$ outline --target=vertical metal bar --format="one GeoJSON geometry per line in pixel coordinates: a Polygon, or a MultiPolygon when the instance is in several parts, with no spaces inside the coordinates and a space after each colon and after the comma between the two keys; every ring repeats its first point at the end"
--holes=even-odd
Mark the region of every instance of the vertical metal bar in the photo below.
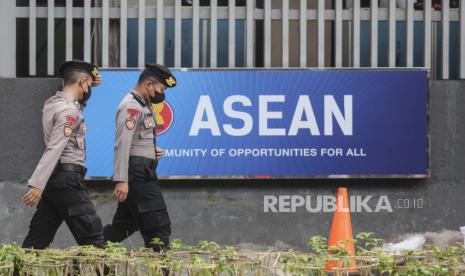
{"type": "Polygon", "coordinates": [[[378,65],[378,0],[371,0],[371,67],[377,67],[378,65]]]}
{"type": "Polygon", "coordinates": [[[123,68],[127,67],[127,0],[121,0],[120,7],[120,66],[123,68]]]}
{"type": "Polygon", "coordinates": [[[432,43],[431,44],[432,49],[431,50],[431,62],[430,73],[431,79],[437,79],[437,75],[436,73],[438,69],[438,57],[437,46],[436,42],[438,37],[438,22],[432,22],[432,26],[431,39],[432,43]]]}
{"type": "Polygon", "coordinates": [[[264,67],[267,68],[271,67],[271,0],[264,0],[264,67]]]}
{"type": "Polygon", "coordinates": [[[193,45],[192,49],[193,53],[192,52],[193,64],[193,68],[198,68],[199,66],[199,0],[193,0],[193,16],[192,23],[193,31],[192,29],[193,35],[192,33],[193,39],[193,45]]]}
{"type": "Polygon", "coordinates": [[[338,67],[342,67],[342,5],[342,1],[335,1],[335,66],[338,67]]]}
{"type": "Polygon", "coordinates": [[[389,24],[388,22],[389,27],[388,52],[388,59],[389,67],[396,67],[396,1],[389,1],[389,24]]]}
{"type": "Polygon", "coordinates": [[[432,42],[432,28],[431,23],[432,17],[431,0],[425,0],[424,3],[424,67],[429,68],[431,67],[431,56],[432,50],[431,52],[432,46],[431,48],[432,42]]]}
{"type": "Polygon", "coordinates": [[[300,67],[303,67],[301,68],[307,67],[307,1],[305,0],[301,0],[300,3],[300,67]]]}
{"type": "Polygon", "coordinates": [[[461,0],[463,1],[460,1],[460,72],[460,79],[465,79],[465,1],[461,0]]]}
{"type": "Polygon", "coordinates": [[[204,19],[201,20],[202,30],[202,35],[201,39],[202,41],[201,54],[202,52],[201,59],[201,67],[207,67],[208,55],[208,35],[207,31],[208,27],[208,21],[204,19]]]}
{"type": "Polygon", "coordinates": [[[33,76],[36,75],[36,0],[30,0],[29,3],[29,75],[33,76]]]}
{"type": "Polygon", "coordinates": [[[282,3],[282,66],[284,67],[288,67],[289,65],[289,0],[283,0],[282,3]]]}
{"type": "Polygon", "coordinates": [[[176,68],[180,68],[181,66],[181,44],[182,30],[181,23],[182,17],[181,13],[182,9],[182,4],[181,0],[175,0],[175,17],[174,22],[175,26],[174,30],[175,34],[174,58],[174,63],[176,68]]]}
{"type": "Polygon", "coordinates": [[[84,61],[89,62],[91,62],[91,0],[84,0],[84,61]]]}
{"type": "Polygon", "coordinates": [[[246,63],[248,68],[252,68],[254,65],[253,56],[254,58],[254,14],[255,0],[249,0],[246,7],[247,11],[246,22],[247,27],[246,28],[246,53],[247,51],[246,63]]]}
{"type": "Polygon", "coordinates": [[[318,18],[317,22],[318,34],[318,47],[317,51],[318,59],[318,67],[324,67],[325,65],[325,1],[323,0],[318,0],[318,18]]]}
{"type": "Polygon", "coordinates": [[[353,61],[352,65],[357,68],[360,67],[360,0],[353,0],[353,19],[352,26],[353,32],[352,30],[353,36],[352,34],[353,51],[352,56],[353,54],[353,61]]]}
{"type": "Polygon", "coordinates": [[[48,0],[47,29],[47,74],[50,75],[54,75],[54,52],[55,54],[54,47],[54,0],[48,0]]]}
{"type": "Polygon", "coordinates": [[[102,0],[102,66],[105,67],[109,67],[109,0],[102,0]]]}
{"type": "Polygon", "coordinates": [[[317,44],[318,42],[317,51],[317,59],[318,67],[324,67],[325,65],[325,59],[324,61],[325,55],[324,43],[325,35],[325,1],[323,0],[318,0],[317,15],[317,44]]]}
{"type": "Polygon", "coordinates": [[[73,58],[73,0],[66,0],[66,32],[65,36],[66,36],[65,42],[66,48],[66,60],[72,60],[73,58]]]}
{"type": "Polygon", "coordinates": [[[156,41],[157,46],[156,47],[156,62],[159,64],[164,64],[164,58],[165,38],[164,34],[165,30],[164,25],[164,0],[157,0],[157,17],[156,21],[157,26],[156,41]]]}
{"type": "Polygon", "coordinates": [[[442,3],[442,28],[443,26],[442,35],[442,78],[445,79],[449,79],[449,0],[443,0],[442,3]]]}
{"type": "Polygon", "coordinates": [[[229,0],[228,3],[228,8],[229,14],[228,23],[229,27],[228,34],[228,66],[231,68],[235,67],[235,14],[235,9],[236,1],[234,0],[229,0]]]}
{"type": "Polygon", "coordinates": [[[142,69],[145,65],[145,12],[146,0],[139,0],[138,15],[138,67],[142,69]]]}
{"type": "Polygon", "coordinates": [[[406,66],[409,67],[413,67],[413,39],[414,33],[413,35],[414,9],[414,4],[413,0],[407,0],[406,11],[406,62],[406,66]]]}
{"type": "Polygon", "coordinates": [[[1,43],[0,58],[0,77],[16,77],[16,40],[15,38],[17,30],[16,27],[16,1],[11,0],[7,1],[3,0],[4,1],[0,1],[0,16],[1,20],[0,27],[0,39],[1,43]]]}
{"type": "Polygon", "coordinates": [[[211,0],[211,4],[210,9],[211,9],[210,22],[210,67],[212,68],[216,68],[217,66],[217,0],[211,0]]]}

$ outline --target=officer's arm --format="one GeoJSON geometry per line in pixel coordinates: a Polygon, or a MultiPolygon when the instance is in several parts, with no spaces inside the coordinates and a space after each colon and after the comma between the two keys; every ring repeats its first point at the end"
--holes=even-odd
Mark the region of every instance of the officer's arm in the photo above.
{"type": "Polygon", "coordinates": [[[129,159],[130,151],[132,143],[138,124],[140,124],[141,117],[141,113],[139,109],[135,106],[128,106],[118,110],[116,118],[116,135],[115,144],[114,167],[114,172],[113,181],[118,182],[127,182],[128,180],[129,159]]]}
{"type": "Polygon", "coordinates": [[[44,189],[66,145],[67,144],[74,129],[78,124],[81,116],[77,110],[67,110],[55,114],[53,130],[46,148],[33,174],[29,180],[28,185],[43,190],[44,189]]]}

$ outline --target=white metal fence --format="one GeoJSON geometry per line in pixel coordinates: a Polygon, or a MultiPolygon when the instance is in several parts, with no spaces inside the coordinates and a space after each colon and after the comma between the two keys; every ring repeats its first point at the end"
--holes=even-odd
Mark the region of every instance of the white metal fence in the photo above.
{"type": "MultiPolygon", "coordinates": [[[[405,63],[407,67],[413,67],[414,47],[414,36],[413,25],[415,21],[424,21],[423,58],[423,67],[431,67],[434,62],[435,54],[432,50],[433,23],[438,22],[442,23],[442,44],[441,63],[443,80],[449,78],[449,23],[457,20],[460,25],[459,32],[460,50],[459,77],[465,79],[465,1],[460,1],[460,9],[449,9],[449,0],[442,0],[442,12],[431,9],[431,0],[425,0],[424,10],[414,10],[414,0],[406,0],[406,8],[398,8],[394,0],[387,1],[387,7],[378,7],[378,0],[371,0],[371,8],[360,8],[360,0],[345,2],[350,4],[343,10],[343,0],[336,0],[332,9],[325,8],[325,0],[316,0],[316,9],[308,9],[307,0],[281,0],[279,8],[272,8],[272,0],[264,0],[264,8],[256,8],[256,0],[248,0],[245,7],[236,7],[236,0],[228,0],[228,6],[217,6],[217,0],[211,0],[210,6],[199,6],[199,0],[192,0],[192,6],[181,6],[181,0],[174,0],[171,5],[165,5],[163,0],[155,0],[156,6],[147,6],[145,0],[138,0],[138,7],[128,7],[127,0],[120,0],[120,7],[109,7],[109,0],[102,0],[99,6],[91,8],[91,0],[83,0],[83,7],[73,7],[73,0],[66,0],[66,7],[56,7],[54,0],[48,0],[48,7],[38,7],[35,0],[29,0],[29,7],[13,7],[14,11],[1,13],[4,17],[29,18],[29,72],[32,76],[36,75],[36,23],[38,18],[47,18],[47,75],[54,75],[54,45],[55,35],[54,24],[55,18],[64,18],[66,22],[66,60],[73,59],[73,18],[83,19],[84,24],[83,55],[86,61],[92,61],[91,50],[91,19],[101,19],[100,29],[101,35],[101,67],[109,67],[109,19],[120,20],[119,41],[119,68],[127,67],[127,19],[138,19],[138,66],[143,67],[145,60],[145,23],[147,19],[156,19],[156,63],[164,63],[164,24],[167,19],[174,19],[174,67],[181,67],[181,46],[183,42],[183,34],[181,30],[181,19],[192,19],[192,67],[196,68],[200,66],[199,32],[200,20],[210,21],[209,46],[210,68],[217,68],[217,21],[222,18],[229,21],[228,50],[228,66],[235,68],[236,39],[235,20],[245,20],[245,33],[244,40],[246,52],[244,59],[245,66],[251,68],[255,66],[255,55],[263,55],[264,67],[272,67],[272,37],[276,30],[272,30],[272,21],[281,21],[282,51],[281,55],[282,67],[289,67],[289,22],[294,21],[299,24],[299,67],[307,67],[307,44],[311,40],[317,40],[317,67],[325,67],[325,53],[330,45],[325,45],[325,22],[332,21],[334,25],[332,58],[335,67],[341,67],[343,59],[343,30],[350,31],[350,67],[360,67],[361,55],[370,55],[370,67],[378,67],[378,21],[387,21],[389,26],[388,59],[388,67],[396,67],[396,22],[404,21],[406,25],[405,49],[406,57],[405,63]],[[370,21],[370,51],[361,53],[361,20],[370,21]],[[263,51],[254,51],[256,24],[256,20],[263,20],[263,51]],[[307,21],[316,21],[317,28],[316,37],[307,37],[307,21]],[[290,8],[290,2],[295,5],[294,1],[298,2],[298,8],[290,8]],[[349,22],[350,28],[343,28],[343,22],[349,22]]],[[[0,9],[12,9],[11,0],[1,0],[0,9]]],[[[3,49],[13,49],[14,38],[10,38],[8,42],[2,41],[3,49]]],[[[4,66],[0,75],[11,75],[13,66],[4,66]]],[[[4,29],[13,27],[2,23],[3,34],[13,31],[4,29]]],[[[12,61],[11,52],[0,56],[4,59],[12,61]]]]}

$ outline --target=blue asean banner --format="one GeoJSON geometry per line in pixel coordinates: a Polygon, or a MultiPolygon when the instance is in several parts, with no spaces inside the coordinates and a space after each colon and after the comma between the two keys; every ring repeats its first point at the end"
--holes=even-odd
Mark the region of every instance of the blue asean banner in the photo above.
{"type": "MultiPolygon", "coordinates": [[[[274,70],[201,70],[173,71],[177,81],[176,88],[166,89],[166,102],[153,108],[157,111],[158,132],[157,145],[165,149],[165,157],[159,162],[158,173],[160,177],[195,178],[204,176],[213,178],[272,177],[424,177],[428,175],[428,82],[427,71],[422,69],[376,70],[318,70],[278,69],[274,70]]],[[[95,89],[85,112],[87,127],[87,177],[111,177],[113,173],[115,122],[115,112],[121,100],[136,84],[140,70],[102,70],[103,84],[95,89]]]]}

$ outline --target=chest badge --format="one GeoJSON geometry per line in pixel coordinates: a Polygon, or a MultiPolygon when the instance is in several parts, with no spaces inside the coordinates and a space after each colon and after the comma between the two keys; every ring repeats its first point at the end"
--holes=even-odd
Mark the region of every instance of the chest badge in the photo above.
{"type": "Polygon", "coordinates": [[[150,118],[146,118],[144,121],[144,126],[145,124],[146,128],[152,128],[154,127],[154,123],[152,119],[150,118]]]}
{"type": "Polygon", "coordinates": [[[85,123],[82,123],[80,127],[80,132],[85,134],[87,129],[85,123]]]}

